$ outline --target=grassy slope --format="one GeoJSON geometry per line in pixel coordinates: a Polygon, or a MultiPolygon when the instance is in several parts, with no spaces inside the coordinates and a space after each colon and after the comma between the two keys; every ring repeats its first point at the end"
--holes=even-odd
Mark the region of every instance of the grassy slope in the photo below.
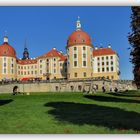
{"type": "Polygon", "coordinates": [[[30,96],[24,95],[13,96],[9,94],[7,95],[0,95],[0,133],[39,133],[37,134],[46,133],[50,133],[48,134],[57,133],[94,133],[98,134],[105,133],[139,133],[140,129],[140,124],[139,126],[140,118],[140,96],[138,92],[134,93],[133,91],[129,93],[119,94],[107,94],[99,93],[92,95],[85,96],[80,93],[33,93],[30,96]]]}

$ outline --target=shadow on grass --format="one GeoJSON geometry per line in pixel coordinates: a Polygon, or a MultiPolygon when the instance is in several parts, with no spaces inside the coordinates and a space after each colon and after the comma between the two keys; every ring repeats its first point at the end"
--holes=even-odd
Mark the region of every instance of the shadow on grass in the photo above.
{"type": "Polygon", "coordinates": [[[13,101],[12,99],[7,99],[9,100],[0,100],[0,106],[7,104],[13,101]]]}
{"type": "Polygon", "coordinates": [[[140,93],[134,93],[120,92],[116,93],[110,92],[112,93],[107,93],[107,94],[115,96],[119,96],[130,97],[140,97],[140,93]]]}
{"type": "Polygon", "coordinates": [[[78,125],[84,125],[86,124],[91,125],[102,126],[107,127],[111,129],[127,129],[140,130],[140,124],[139,126],[140,119],[140,115],[139,113],[126,111],[122,109],[111,107],[102,106],[98,105],[90,104],[86,104],[70,102],[48,102],[50,103],[46,103],[44,106],[48,107],[52,107],[54,108],[46,113],[48,113],[54,116],[56,120],[63,122],[61,123],[67,122],[65,123],[70,123],[78,125]]]}
{"type": "Polygon", "coordinates": [[[97,96],[91,95],[86,95],[83,97],[97,101],[108,102],[115,102],[128,103],[140,103],[140,101],[139,100],[127,99],[113,97],[105,96],[101,96],[95,95],[97,96]]]}

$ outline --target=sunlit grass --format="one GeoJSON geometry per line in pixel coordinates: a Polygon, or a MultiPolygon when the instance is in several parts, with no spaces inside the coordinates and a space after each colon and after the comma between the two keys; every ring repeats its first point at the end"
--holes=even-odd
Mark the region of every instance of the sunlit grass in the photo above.
{"type": "Polygon", "coordinates": [[[10,94],[0,94],[0,133],[12,133],[16,134],[18,133],[22,134],[22,133],[26,134],[31,133],[29,134],[35,133],[39,134],[66,133],[74,134],[77,133],[82,134],[82,133],[86,134],[117,133],[140,133],[140,124],[139,126],[140,118],[140,91],[131,91],[124,93],[100,93],[85,95],[81,93],[32,93],[29,95],[18,95],[14,96],[10,94]]]}

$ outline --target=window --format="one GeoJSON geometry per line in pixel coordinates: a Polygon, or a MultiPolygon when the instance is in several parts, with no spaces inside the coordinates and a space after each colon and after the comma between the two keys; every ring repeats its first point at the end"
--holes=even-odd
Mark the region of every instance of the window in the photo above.
{"type": "Polygon", "coordinates": [[[77,61],[74,61],[74,67],[77,67],[77,61]]]}
{"type": "Polygon", "coordinates": [[[111,69],[112,72],[114,70],[112,66],[111,69]]]}
{"type": "Polygon", "coordinates": [[[37,74],[37,71],[35,71],[35,74],[37,74]]]}
{"type": "Polygon", "coordinates": [[[69,54],[69,49],[67,49],[67,54],[69,54]]]}
{"type": "Polygon", "coordinates": [[[29,70],[29,65],[28,68],[29,70]]]}
{"type": "Polygon", "coordinates": [[[6,67],[6,63],[4,63],[4,67],[6,67]]]}
{"type": "Polygon", "coordinates": [[[54,73],[56,73],[56,69],[54,69],[54,73]]]}
{"type": "Polygon", "coordinates": [[[19,76],[20,75],[20,71],[18,71],[19,76]]]}
{"type": "Polygon", "coordinates": [[[83,50],[86,50],[86,48],[87,47],[83,46],[83,50]]]}
{"type": "Polygon", "coordinates": [[[54,64],[54,67],[56,67],[56,64],[54,64]]]}
{"type": "Polygon", "coordinates": [[[99,56],[97,59],[98,60],[100,60],[99,56]]]}
{"type": "Polygon", "coordinates": [[[102,57],[102,60],[104,60],[104,57],[102,57]]]}
{"type": "Polygon", "coordinates": [[[40,63],[42,63],[42,60],[40,60],[40,63]]]}
{"type": "Polygon", "coordinates": [[[106,68],[107,72],[109,71],[109,67],[106,68]]]}
{"type": "Polygon", "coordinates": [[[104,68],[102,68],[102,72],[104,72],[104,68]]]}
{"type": "Polygon", "coordinates": [[[40,70],[40,74],[42,74],[42,70],[40,70]]]}
{"type": "Polygon", "coordinates": [[[86,77],[86,72],[85,73],[84,71],[83,76],[86,77]]]}
{"type": "Polygon", "coordinates": [[[30,75],[30,72],[28,70],[28,75],[30,75]]]}
{"type": "Polygon", "coordinates": [[[100,68],[98,68],[98,72],[100,72],[100,68]]]}
{"type": "Polygon", "coordinates": [[[109,76],[107,76],[107,79],[109,79],[109,76]]]}
{"type": "Polygon", "coordinates": [[[109,65],[109,62],[106,62],[106,65],[109,65]]]}
{"type": "Polygon", "coordinates": [[[114,76],[111,76],[111,79],[114,79],[114,76]]]}
{"type": "Polygon", "coordinates": [[[20,66],[18,66],[18,69],[20,69],[20,66]]]}
{"type": "Polygon", "coordinates": [[[76,43],[76,40],[73,41],[76,43]]]}
{"type": "Polygon", "coordinates": [[[111,65],[113,65],[113,61],[111,61],[111,65]]]}
{"type": "Polygon", "coordinates": [[[78,50],[76,49],[78,48],[74,47],[74,51],[78,50]]]}
{"type": "Polygon", "coordinates": [[[83,66],[86,66],[86,61],[83,61],[83,66]]]}
{"type": "Polygon", "coordinates": [[[108,60],[108,56],[106,56],[107,61],[108,60]]]}
{"type": "Polygon", "coordinates": [[[60,66],[62,66],[62,63],[60,63],[60,66]]]}
{"type": "Polygon", "coordinates": [[[26,66],[24,66],[24,69],[26,69],[26,66]]]}
{"type": "Polygon", "coordinates": [[[4,67],[4,74],[6,74],[6,69],[4,67]]]}
{"type": "Polygon", "coordinates": [[[13,75],[14,71],[14,70],[12,69],[11,71],[13,75]]]}
{"type": "Polygon", "coordinates": [[[100,63],[98,63],[98,66],[100,66],[100,63]]]}
{"type": "Polygon", "coordinates": [[[47,59],[47,62],[49,62],[49,59],[47,59]]]}
{"type": "Polygon", "coordinates": [[[25,70],[24,75],[26,75],[26,71],[25,70]]]}
{"type": "Polygon", "coordinates": [[[74,54],[74,58],[77,58],[77,54],[74,54]]]}
{"type": "Polygon", "coordinates": [[[104,62],[102,62],[102,65],[104,65],[104,62]]]}
{"type": "Polygon", "coordinates": [[[113,59],[113,56],[110,56],[111,59],[113,59]]]}
{"type": "Polygon", "coordinates": [[[74,76],[77,77],[77,73],[74,73],[74,76]]]}
{"type": "Polygon", "coordinates": [[[23,69],[23,66],[21,66],[21,69],[23,69]]]}
{"type": "Polygon", "coordinates": [[[83,58],[86,58],[86,54],[83,54],[83,58]]]}
{"type": "Polygon", "coordinates": [[[84,38],[82,41],[85,42],[84,38]]]}
{"type": "Polygon", "coordinates": [[[33,71],[31,71],[31,74],[33,74],[33,71]]]}
{"type": "Polygon", "coordinates": [[[33,65],[31,68],[33,69],[33,65]]]}
{"type": "Polygon", "coordinates": [[[14,67],[13,63],[12,65],[11,63],[11,67],[14,67]]]}
{"type": "Polygon", "coordinates": [[[42,68],[42,65],[40,65],[40,68],[42,68]]]}
{"type": "Polygon", "coordinates": [[[56,61],[55,57],[54,60],[55,61],[56,61]]]}

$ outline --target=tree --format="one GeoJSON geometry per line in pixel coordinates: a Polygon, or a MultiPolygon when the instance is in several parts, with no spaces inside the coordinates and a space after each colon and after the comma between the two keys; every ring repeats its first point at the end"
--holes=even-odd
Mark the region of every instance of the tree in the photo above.
{"type": "Polygon", "coordinates": [[[131,44],[132,47],[131,48],[130,57],[131,55],[130,61],[131,61],[133,65],[134,81],[138,88],[140,88],[140,7],[138,6],[134,6],[132,7],[131,8],[132,12],[131,17],[131,27],[130,25],[132,32],[131,30],[131,34],[130,32],[128,38],[130,44],[131,44]]]}

